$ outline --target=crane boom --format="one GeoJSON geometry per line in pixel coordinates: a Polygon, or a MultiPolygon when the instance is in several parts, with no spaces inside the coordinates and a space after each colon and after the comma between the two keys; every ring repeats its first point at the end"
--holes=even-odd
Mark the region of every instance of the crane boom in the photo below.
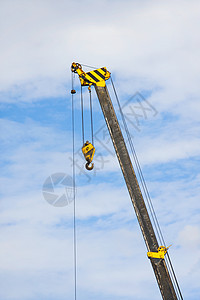
{"type": "MultiPolygon", "coordinates": [[[[105,80],[109,78],[109,72],[104,68],[100,69],[105,71],[107,75],[103,81],[99,79],[99,82],[93,78],[94,82],[90,83],[88,77],[86,81],[83,79],[86,78],[86,73],[79,69],[80,65],[73,63],[72,66],[72,71],[76,73],[81,74],[81,84],[90,86],[94,85],[105,120],[111,137],[121,169],[127,186],[134,209],[143,235],[147,248],[149,252],[156,252],[159,246],[143,197],[137,180],[129,154],[124,140],[110,96],[106,85],[105,80]]],[[[175,292],[173,284],[164,259],[160,259],[149,257],[151,262],[162,297],[165,300],[177,300],[176,292],[175,292]]],[[[95,76],[95,70],[93,75],[95,76]]]]}
{"type": "MultiPolygon", "coordinates": [[[[104,87],[100,87],[95,85],[95,89],[106,121],[107,125],[119,162],[131,199],[138,220],[148,251],[156,252],[158,248],[158,243],[146,207],[138,182],[133,168],[127,148],[118,122],[110,97],[106,86],[104,87]]],[[[173,300],[177,299],[165,261],[162,259],[158,260],[150,258],[151,263],[163,298],[165,300],[173,300]]]]}

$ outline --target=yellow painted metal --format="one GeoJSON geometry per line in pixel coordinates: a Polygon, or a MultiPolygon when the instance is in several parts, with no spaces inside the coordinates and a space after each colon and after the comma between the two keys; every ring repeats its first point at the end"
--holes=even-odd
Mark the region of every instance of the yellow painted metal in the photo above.
{"type": "Polygon", "coordinates": [[[164,259],[164,257],[167,252],[167,251],[171,245],[169,247],[161,246],[159,247],[157,252],[147,252],[148,259],[149,258],[153,258],[164,259]]]}
{"type": "Polygon", "coordinates": [[[94,166],[94,164],[92,162],[94,155],[95,151],[95,147],[88,141],[85,141],[87,142],[83,145],[82,150],[82,152],[87,162],[86,165],[86,169],[88,170],[92,170],[94,166]],[[90,165],[91,163],[91,167],[90,165]]]}
{"type": "Polygon", "coordinates": [[[107,84],[104,82],[110,78],[110,72],[104,67],[91,71],[86,73],[82,70],[82,66],[78,63],[73,62],[71,68],[72,72],[77,73],[79,76],[80,81],[82,86],[89,86],[89,90],[90,90],[91,85],[95,85],[103,87],[107,84]]]}

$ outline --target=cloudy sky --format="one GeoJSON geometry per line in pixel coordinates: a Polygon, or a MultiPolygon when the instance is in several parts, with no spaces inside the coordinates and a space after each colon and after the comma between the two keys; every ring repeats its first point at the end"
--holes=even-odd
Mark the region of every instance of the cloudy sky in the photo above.
{"type": "MultiPolygon", "coordinates": [[[[1,71],[0,75],[1,127],[1,177],[0,228],[1,234],[0,261],[0,300],[56,300],[73,299],[74,290],[73,239],[73,203],[71,199],[72,153],[71,100],[71,77],[70,66],[73,61],[96,67],[107,67],[112,75],[159,222],[167,245],[173,244],[169,252],[184,298],[192,300],[199,300],[200,290],[200,186],[200,137],[200,102],[200,60],[199,56],[200,44],[199,28],[200,22],[200,3],[196,0],[143,1],[131,0],[120,1],[104,0],[100,2],[88,0],[45,0],[41,1],[0,0],[0,57],[1,71]],[[64,178],[67,189],[61,184],[56,184],[54,192],[59,195],[66,195],[70,203],[63,207],[56,207],[45,200],[44,185],[47,189],[55,178],[64,178]]],[[[96,150],[94,171],[87,173],[84,168],[84,160],[80,154],[82,143],[81,131],[80,88],[79,81],[75,78],[75,122],[77,237],[77,299],[117,300],[162,299],[151,266],[147,258],[145,245],[107,131],[100,107],[93,90],[94,125],[96,150]]],[[[90,140],[89,97],[86,87],[84,91],[85,135],[90,140]]],[[[117,114],[118,110],[109,80],[108,86],[117,114]]]]}

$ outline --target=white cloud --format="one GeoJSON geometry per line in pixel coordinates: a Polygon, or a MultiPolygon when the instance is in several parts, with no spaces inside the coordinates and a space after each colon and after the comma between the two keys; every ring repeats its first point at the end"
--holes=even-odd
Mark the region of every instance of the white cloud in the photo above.
{"type": "Polygon", "coordinates": [[[182,101],[185,93],[192,94],[199,93],[199,61],[198,50],[200,42],[197,34],[199,6],[198,1],[170,1],[166,4],[155,1],[141,3],[136,1],[132,2],[128,1],[126,6],[119,2],[103,1],[97,10],[96,4],[92,2],[60,1],[59,5],[54,1],[33,2],[15,1],[11,6],[8,2],[3,2],[1,12],[4,16],[2,24],[2,45],[1,52],[2,74],[1,78],[2,90],[17,86],[25,86],[29,89],[23,92],[25,98],[34,98],[48,94],[47,89],[48,84],[53,95],[64,95],[64,83],[70,80],[70,74],[68,70],[73,60],[92,65],[106,65],[112,73],[116,71],[118,81],[124,79],[130,91],[139,89],[161,87],[165,90],[165,94],[171,94],[167,101],[182,101]],[[52,89],[51,81],[56,83],[52,89]],[[61,82],[63,87],[58,88],[61,82]]]}
{"type": "Polygon", "coordinates": [[[185,247],[189,249],[194,249],[199,248],[200,240],[200,229],[198,226],[186,225],[183,230],[180,232],[179,237],[180,244],[181,244],[185,247]]]}
{"type": "MultiPolygon", "coordinates": [[[[20,105],[32,105],[49,97],[64,97],[71,84],[70,66],[72,61],[98,66],[106,66],[113,74],[122,103],[127,96],[139,91],[152,91],[148,99],[158,112],[155,118],[151,117],[141,122],[140,133],[132,130],[139,159],[143,166],[149,168],[148,185],[153,196],[153,200],[167,243],[173,244],[170,250],[177,275],[183,289],[185,297],[194,300],[198,299],[199,289],[199,177],[195,159],[199,157],[199,51],[200,42],[197,30],[199,23],[199,1],[169,1],[165,3],[157,1],[102,1],[100,5],[93,1],[1,1],[0,17],[1,27],[1,64],[0,85],[2,107],[11,102],[20,105]],[[161,173],[165,163],[166,177],[161,173]],[[190,175],[182,177],[182,171],[190,175]],[[192,259],[189,251],[192,244],[192,259]],[[176,162],[182,162],[181,168],[176,162]]],[[[58,172],[71,173],[71,137],[53,124],[45,124],[41,121],[36,121],[19,116],[13,121],[4,118],[1,123],[2,132],[1,140],[3,152],[1,218],[2,239],[1,256],[2,280],[3,288],[0,295],[2,299],[52,299],[73,298],[73,247],[72,238],[73,204],[61,209],[53,207],[46,203],[41,192],[43,182],[51,174],[58,172]]],[[[96,142],[97,150],[96,155],[101,152],[108,161],[88,183],[86,177],[78,175],[77,213],[78,261],[78,290],[83,299],[95,298],[124,299],[146,299],[153,295],[155,300],[161,298],[149,263],[146,257],[146,250],[127,191],[122,187],[123,181],[116,158],[106,152],[103,146],[96,142]],[[99,185],[98,177],[103,181],[99,185]]],[[[77,131],[77,148],[80,147],[80,135],[77,131]]],[[[95,161],[95,168],[102,164],[95,161]]]]}

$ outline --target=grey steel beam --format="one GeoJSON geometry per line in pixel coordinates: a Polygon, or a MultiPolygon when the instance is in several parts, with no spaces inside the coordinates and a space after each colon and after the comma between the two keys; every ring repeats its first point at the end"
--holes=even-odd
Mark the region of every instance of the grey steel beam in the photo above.
{"type": "MultiPolygon", "coordinates": [[[[151,221],[137,180],[130,158],[118,121],[106,86],[104,87],[99,87],[94,85],[104,116],[116,153],[132,202],[148,251],[157,251],[158,247],[159,247],[151,221]]],[[[164,300],[178,300],[165,262],[163,259],[154,259],[150,258],[151,263],[157,280],[160,291],[164,300]]]]}

